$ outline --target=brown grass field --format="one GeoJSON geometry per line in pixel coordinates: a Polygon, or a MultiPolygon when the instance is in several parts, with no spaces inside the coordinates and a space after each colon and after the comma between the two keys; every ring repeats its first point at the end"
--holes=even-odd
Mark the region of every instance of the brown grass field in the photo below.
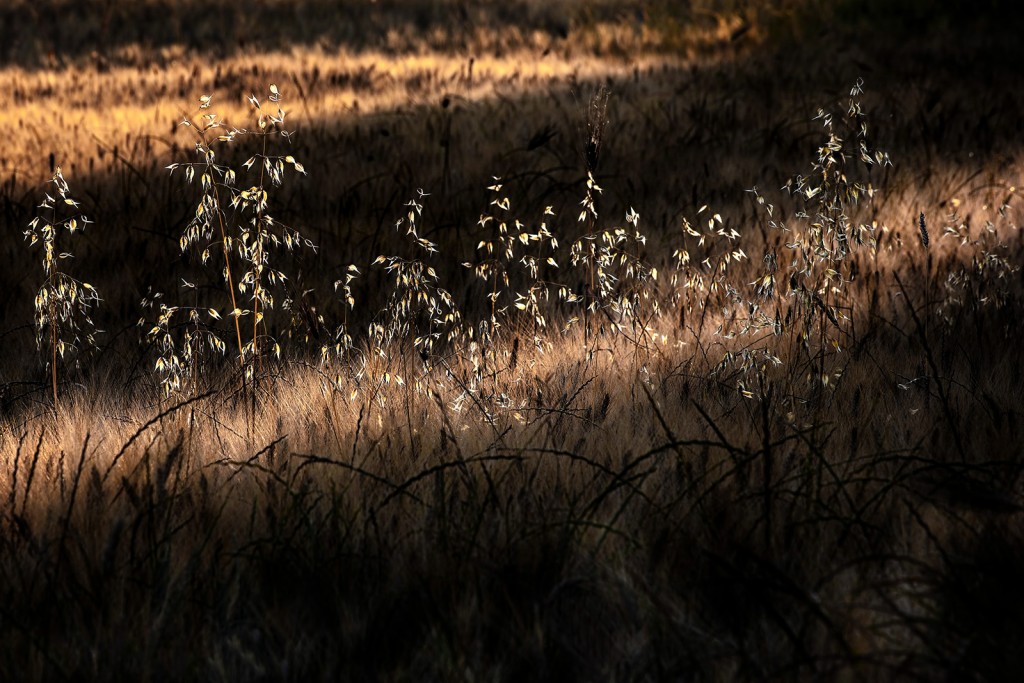
{"type": "Polygon", "coordinates": [[[1015,680],[1024,672],[1024,529],[1022,207],[1024,79],[1015,9],[1010,2],[751,0],[509,2],[264,0],[243,4],[156,0],[13,0],[0,9],[0,82],[4,87],[0,173],[0,680],[446,681],[1015,680]]]}

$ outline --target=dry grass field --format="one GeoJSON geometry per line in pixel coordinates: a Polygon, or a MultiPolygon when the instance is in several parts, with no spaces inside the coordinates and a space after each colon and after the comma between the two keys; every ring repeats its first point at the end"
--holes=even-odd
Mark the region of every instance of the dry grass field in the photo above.
{"type": "Polygon", "coordinates": [[[262,0],[246,3],[13,0],[0,9],[0,83],[4,83],[0,196],[0,680],[385,680],[546,681],[1015,679],[1024,668],[1024,453],[1022,449],[1022,121],[1024,82],[1010,3],[783,0],[606,1],[262,0]]]}

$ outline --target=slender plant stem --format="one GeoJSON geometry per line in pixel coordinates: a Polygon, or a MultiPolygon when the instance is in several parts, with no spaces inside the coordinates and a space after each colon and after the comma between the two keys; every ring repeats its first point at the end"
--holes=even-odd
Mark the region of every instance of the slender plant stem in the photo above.
{"type": "Polygon", "coordinates": [[[57,330],[55,323],[55,306],[52,300],[52,294],[49,302],[50,314],[51,350],[51,371],[54,413],[58,413],[58,389],[57,366],[57,349],[58,345],[57,330]]]}
{"type": "Polygon", "coordinates": [[[239,319],[238,310],[230,264],[230,254],[221,204],[219,197],[219,190],[215,183],[214,188],[214,195],[223,251],[225,262],[225,273],[228,283],[228,288],[232,306],[232,315],[235,327],[241,365],[244,367],[245,362],[244,358],[239,319]]]}

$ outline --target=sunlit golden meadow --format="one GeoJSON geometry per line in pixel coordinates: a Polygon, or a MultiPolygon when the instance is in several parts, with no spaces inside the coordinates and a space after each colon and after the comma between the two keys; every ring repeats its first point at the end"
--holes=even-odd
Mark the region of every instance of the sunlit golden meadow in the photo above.
{"type": "Polygon", "coordinates": [[[1,155],[0,159],[0,680],[157,680],[1012,680],[1024,667],[1021,405],[1021,52],[1010,3],[753,0],[507,2],[264,0],[235,6],[195,2],[16,0],[0,8],[1,155]]]}

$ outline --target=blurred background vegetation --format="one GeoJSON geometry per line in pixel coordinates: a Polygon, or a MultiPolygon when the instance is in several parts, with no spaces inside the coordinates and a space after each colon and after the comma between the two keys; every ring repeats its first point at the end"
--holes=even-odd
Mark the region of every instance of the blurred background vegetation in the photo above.
{"type": "Polygon", "coordinates": [[[505,27],[508,31],[497,42],[509,48],[534,32],[564,39],[570,35],[584,47],[595,27],[608,24],[625,25],[663,50],[686,50],[707,42],[709,34],[734,41],[742,38],[773,41],[810,40],[821,34],[913,39],[935,30],[949,31],[952,42],[965,31],[979,28],[991,33],[1013,33],[1018,7],[1004,0],[951,0],[939,3],[926,0],[590,0],[521,0],[469,2],[465,0],[254,0],[244,3],[211,3],[204,0],[39,0],[11,0],[0,7],[0,61],[38,67],[53,59],[98,56],[124,59],[124,46],[140,46],[149,51],[176,45],[202,51],[211,58],[246,49],[284,49],[292,45],[321,45],[325,47],[409,49],[426,45],[436,49],[454,50],[478,47],[479,30],[505,27]]]}

